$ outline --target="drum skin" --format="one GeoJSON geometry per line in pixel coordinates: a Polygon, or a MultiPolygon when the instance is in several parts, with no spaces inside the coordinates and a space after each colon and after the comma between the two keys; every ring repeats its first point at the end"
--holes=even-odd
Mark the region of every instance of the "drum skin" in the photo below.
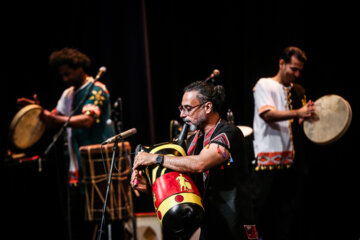
{"type": "Polygon", "coordinates": [[[338,95],[330,94],[322,97],[315,101],[315,114],[311,118],[305,119],[303,126],[304,132],[308,139],[313,142],[320,145],[324,145],[332,143],[339,139],[347,130],[351,122],[352,118],[352,111],[349,103],[344,99],[338,95]]]}
{"type": "MultiPolygon", "coordinates": [[[[200,194],[192,179],[187,174],[176,172],[158,165],[147,166],[145,171],[152,188],[154,207],[156,211],[158,219],[162,225],[164,231],[174,236],[189,238],[200,225],[203,220],[204,210],[200,194]]],[[[142,147],[141,151],[144,151],[156,154],[160,154],[176,156],[184,156],[186,154],[182,147],[178,145],[170,143],[165,143],[161,144],[157,144],[150,148],[142,147]]]]}
{"type": "Polygon", "coordinates": [[[39,141],[43,134],[46,128],[46,126],[44,122],[40,120],[40,115],[42,111],[42,107],[36,104],[30,104],[20,109],[14,117],[10,125],[9,135],[10,139],[17,148],[22,149],[26,149],[32,146],[39,141]]]}

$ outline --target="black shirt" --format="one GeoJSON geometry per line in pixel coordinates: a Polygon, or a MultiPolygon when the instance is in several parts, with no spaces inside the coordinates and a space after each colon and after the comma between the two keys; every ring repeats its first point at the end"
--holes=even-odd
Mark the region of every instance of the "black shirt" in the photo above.
{"type": "Polygon", "coordinates": [[[253,215],[253,210],[251,200],[250,177],[248,169],[248,163],[245,156],[244,146],[244,137],[240,129],[235,126],[229,125],[224,121],[220,121],[214,128],[212,132],[205,135],[205,142],[204,136],[198,137],[195,144],[194,140],[196,134],[190,137],[187,141],[189,145],[196,144],[194,149],[193,154],[199,154],[202,149],[209,143],[215,143],[224,147],[229,151],[231,158],[226,160],[223,164],[217,166],[209,170],[205,180],[200,176],[196,176],[196,180],[199,188],[202,192],[205,211],[205,221],[202,227],[202,239],[247,239],[245,232],[244,225],[249,225],[254,224],[253,215]]]}

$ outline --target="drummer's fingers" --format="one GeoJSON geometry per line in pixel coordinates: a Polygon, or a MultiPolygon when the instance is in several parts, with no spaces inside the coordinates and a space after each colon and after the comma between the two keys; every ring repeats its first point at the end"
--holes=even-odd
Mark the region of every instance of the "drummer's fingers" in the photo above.
{"type": "Polygon", "coordinates": [[[22,97],[17,99],[17,103],[20,103],[29,102],[30,100],[26,98],[22,97]]]}
{"type": "Polygon", "coordinates": [[[314,112],[315,112],[315,108],[316,109],[314,104],[310,106],[311,111],[314,112]]]}
{"type": "Polygon", "coordinates": [[[134,184],[134,180],[138,177],[136,177],[137,173],[137,171],[133,171],[132,175],[131,176],[131,183],[134,184]]]}
{"type": "Polygon", "coordinates": [[[17,100],[17,104],[18,108],[21,108],[26,106],[30,104],[33,104],[34,101],[30,100],[26,98],[18,98],[17,100]]]}
{"type": "Polygon", "coordinates": [[[133,169],[134,171],[137,170],[138,165],[137,162],[134,162],[133,165],[133,169]]]}
{"type": "Polygon", "coordinates": [[[37,97],[37,94],[34,94],[33,97],[35,104],[39,104],[40,103],[37,97]]]}
{"type": "Polygon", "coordinates": [[[45,109],[44,108],[41,112],[41,117],[44,117],[42,118],[47,117],[51,115],[50,111],[49,111],[45,109]]]}
{"type": "Polygon", "coordinates": [[[135,177],[132,177],[131,183],[133,187],[136,187],[137,186],[139,182],[138,175],[137,174],[133,176],[135,177]]]}
{"type": "Polygon", "coordinates": [[[139,152],[137,156],[136,155],[133,165],[133,169],[135,169],[133,170],[138,169],[139,165],[140,167],[142,162],[141,154],[142,156],[142,152],[139,152]]]}

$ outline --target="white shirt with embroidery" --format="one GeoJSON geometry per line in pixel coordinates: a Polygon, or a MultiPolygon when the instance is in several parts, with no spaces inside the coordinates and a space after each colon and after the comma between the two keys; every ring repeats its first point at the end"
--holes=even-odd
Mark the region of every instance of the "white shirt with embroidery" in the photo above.
{"type": "Polygon", "coordinates": [[[278,168],[291,165],[293,161],[293,145],[290,124],[290,120],[277,121],[269,123],[264,120],[260,117],[261,114],[272,109],[282,111],[289,110],[287,90],[291,89],[270,78],[261,78],[256,84],[253,90],[254,101],[255,105],[253,126],[254,134],[254,139],[253,143],[255,156],[257,160],[258,169],[269,169],[278,168]]]}

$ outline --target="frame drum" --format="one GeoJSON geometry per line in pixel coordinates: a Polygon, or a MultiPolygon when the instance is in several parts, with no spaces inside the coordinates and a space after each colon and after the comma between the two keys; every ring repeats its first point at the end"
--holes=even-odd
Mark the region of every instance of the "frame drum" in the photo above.
{"type": "Polygon", "coordinates": [[[36,104],[30,104],[20,109],[14,117],[10,125],[10,132],[9,130],[10,139],[17,148],[22,149],[26,149],[30,147],[36,143],[42,136],[46,128],[45,123],[41,121],[39,117],[42,112],[42,107],[36,104]]]}
{"type": "Polygon", "coordinates": [[[322,97],[315,101],[315,114],[310,118],[305,119],[303,127],[305,134],[309,140],[317,144],[323,145],[332,143],[340,138],[347,130],[351,122],[352,118],[352,112],[350,104],[346,100],[341,97],[337,95],[330,94],[322,97]]]}
{"type": "MultiPolygon", "coordinates": [[[[81,146],[79,149],[82,166],[83,178],[83,182],[85,186],[85,196],[86,200],[85,219],[89,221],[97,221],[101,220],[103,208],[105,200],[107,187],[108,177],[110,170],[113,151],[113,144],[102,145],[100,144],[81,146]]],[[[130,173],[130,167],[126,158],[122,153],[122,143],[118,142],[118,151],[115,156],[114,165],[106,209],[105,218],[111,220],[118,220],[127,219],[132,216],[132,201],[130,183],[128,177],[130,173]]],[[[124,142],[124,145],[130,155],[131,149],[129,142],[124,142]]]]}

